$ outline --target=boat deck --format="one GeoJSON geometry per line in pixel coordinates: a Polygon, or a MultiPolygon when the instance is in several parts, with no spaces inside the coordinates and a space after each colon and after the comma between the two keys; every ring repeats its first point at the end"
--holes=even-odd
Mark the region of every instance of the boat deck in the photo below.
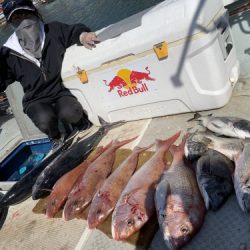
{"type": "MultiPolygon", "coordinates": [[[[67,250],[67,249],[102,250],[122,249],[126,250],[139,249],[141,248],[126,242],[117,242],[111,239],[99,230],[88,230],[85,220],[74,220],[66,222],[61,218],[47,219],[44,214],[36,214],[31,211],[38,203],[30,198],[24,202],[16,206],[10,207],[7,219],[0,232],[0,249],[12,250],[17,249],[27,250],[32,249],[44,249],[67,250]]],[[[250,245],[250,216],[242,212],[237,204],[235,194],[232,194],[223,207],[218,212],[207,212],[204,224],[199,232],[193,239],[184,249],[201,250],[212,250],[210,249],[222,250],[249,249],[250,245]]],[[[185,132],[187,128],[195,126],[196,122],[185,122],[194,115],[191,113],[130,122],[109,132],[107,136],[102,140],[101,144],[106,144],[111,139],[117,138],[122,139],[140,135],[136,142],[128,144],[128,147],[132,148],[136,145],[145,146],[153,142],[156,138],[165,139],[179,130],[185,132]]],[[[202,114],[212,113],[216,115],[229,116],[236,116],[249,119],[250,95],[250,85],[239,82],[229,103],[222,108],[210,111],[202,112],[202,114]]],[[[10,119],[1,125],[2,132],[0,134],[1,151],[6,150],[7,145],[11,145],[21,139],[14,119],[10,119]]],[[[158,230],[148,248],[152,250],[160,250],[167,249],[164,243],[161,233],[158,230]]]]}

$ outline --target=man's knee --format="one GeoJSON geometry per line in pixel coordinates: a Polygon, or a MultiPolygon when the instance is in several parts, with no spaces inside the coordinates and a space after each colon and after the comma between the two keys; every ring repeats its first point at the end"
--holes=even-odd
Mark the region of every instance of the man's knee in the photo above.
{"type": "Polygon", "coordinates": [[[58,122],[57,117],[44,113],[43,114],[39,114],[35,119],[34,122],[37,127],[43,132],[47,134],[50,134],[50,131],[55,130],[57,131],[58,126],[58,122]]]}
{"type": "Polygon", "coordinates": [[[58,116],[60,120],[70,123],[76,123],[82,118],[84,114],[82,106],[81,107],[80,103],[76,102],[71,105],[68,105],[64,107],[64,108],[59,111],[58,116]]]}

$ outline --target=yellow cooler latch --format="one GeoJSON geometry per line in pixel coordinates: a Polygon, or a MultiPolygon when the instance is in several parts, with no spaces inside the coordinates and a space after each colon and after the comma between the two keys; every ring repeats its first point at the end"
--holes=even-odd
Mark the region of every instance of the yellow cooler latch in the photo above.
{"type": "Polygon", "coordinates": [[[78,67],[77,68],[77,77],[80,79],[81,83],[85,84],[86,83],[88,82],[88,78],[87,73],[86,71],[81,69],[78,67]]]}
{"type": "Polygon", "coordinates": [[[154,51],[160,61],[161,60],[166,59],[168,56],[168,46],[166,42],[164,41],[162,42],[157,44],[153,46],[154,51]]]}

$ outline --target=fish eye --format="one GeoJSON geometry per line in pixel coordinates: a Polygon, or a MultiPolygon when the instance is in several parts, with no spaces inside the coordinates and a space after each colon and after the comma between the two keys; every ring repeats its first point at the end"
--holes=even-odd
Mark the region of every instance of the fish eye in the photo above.
{"type": "Polygon", "coordinates": [[[138,218],[138,220],[142,221],[142,217],[140,216],[136,217],[138,218]]]}
{"type": "Polygon", "coordinates": [[[133,226],[134,224],[134,220],[133,219],[129,219],[127,222],[128,227],[129,226],[133,226]]]}
{"type": "Polygon", "coordinates": [[[101,209],[98,209],[97,212],[97,214],[100,214],[101,213],[101,209]]]}
{"type": "Polygon", "coordinates": [[[189,228],[187,226],[183,225],[182,225],[180,229],[181,233],[185,235],[189,234],[189,228]]]}

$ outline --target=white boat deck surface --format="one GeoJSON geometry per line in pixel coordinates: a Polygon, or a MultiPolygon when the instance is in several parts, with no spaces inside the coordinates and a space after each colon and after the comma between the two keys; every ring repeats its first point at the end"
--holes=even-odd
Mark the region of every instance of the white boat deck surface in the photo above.
{"type": "MultiPolygon", "coordinates": [[[[7,219],[0,232],[0,249],[5,250],[14,250],[19,249],[26,250],[35,249],[66,250],[70,249],[99,250],[125,249],[124,250],[140,249],[140,248],[125,242],[117,242],[109,238],[99,230],[89,230],[86,225],[86,221],[75,219],[66,223],[62,218],[48,219],[42,214],[34,214],[32,210],[38,202],[30,199],[16,206],[10,207],[7,219]]],[[[250,245],[250,216],[241,211],[236,201],[235,194],[232,194],[223,207],[217,212],[207,212],[205,222],[200,231],[184,249],[201,250],[212,250],[210,249],[222,250],[249,249],[250,245]]],[[[100,144],[105,144],[114,138],[125,139],[139,134],[139,138],[134,142],[129,144],[128,147],[132,148],[136,145],[144,146],[154,142],[155,139],[165,139],[179,130],[185,131],[189,128],[197,124],[195,121],[187,123],[187,120],[193,117],[193,113],[189,113],[131,122],[126,124],[109,132],[100,144]]],[[[201,112],[205,114],[213,113],[214,115],[229,116],[236,116],[249,119],[250,95],[250,87],[239,82],[230,101],[225,107],[216,110],[201,112]]],[[[14,120],[9,120],[1,126],[0,141],[2,152],[5,144],[11,145],[21,139],[14,120]]],[[[164,243],[161,233],[158,230],[150,246],[150,250],[160,250],[167,249],[164,243]]]]}

